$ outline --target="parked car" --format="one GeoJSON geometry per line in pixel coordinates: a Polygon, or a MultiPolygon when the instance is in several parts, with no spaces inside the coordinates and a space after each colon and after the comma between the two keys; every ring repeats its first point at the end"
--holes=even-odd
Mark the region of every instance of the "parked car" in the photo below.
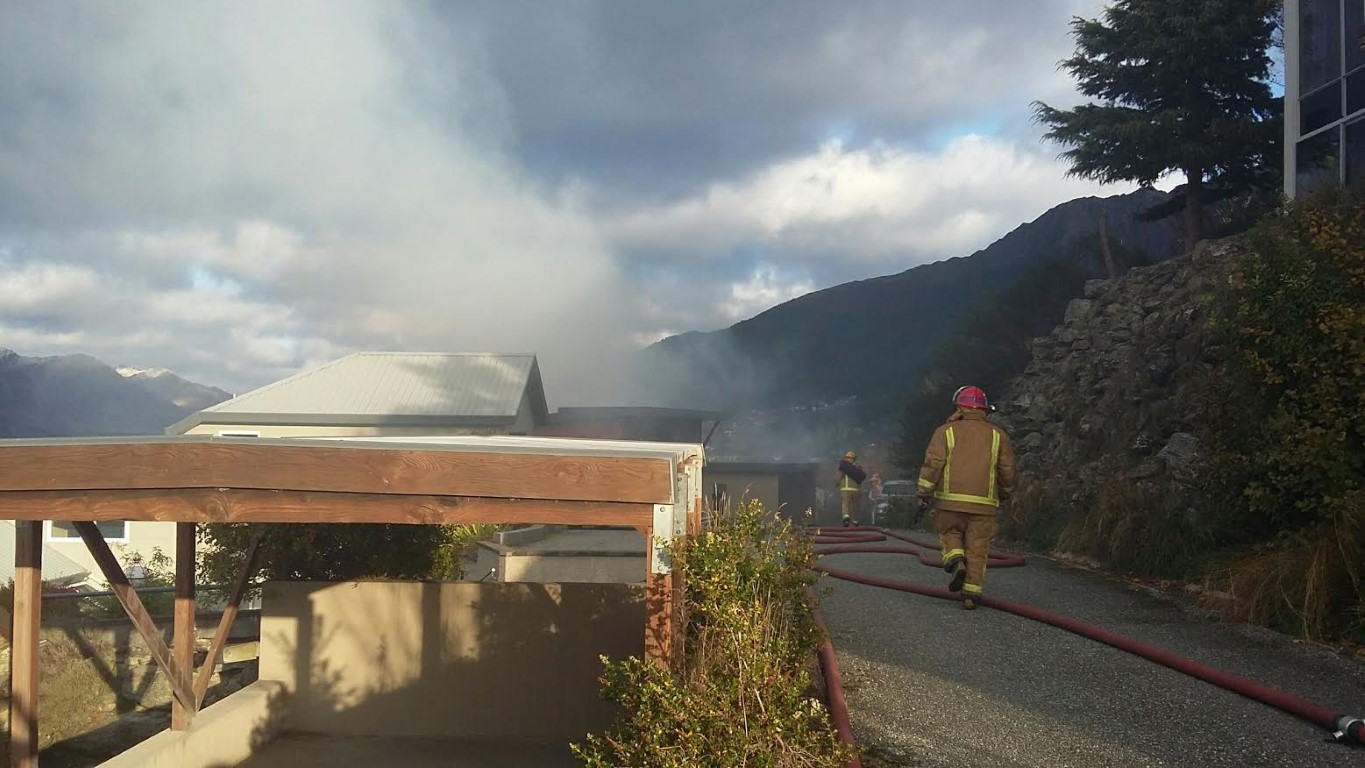
{"type": "Polygon", "coordinates": [[[916,481],[906,480],[891,480],[883,483],[880,496],[875,507],[874,523],[895,528],[913,528],[918,526],[923,514],[918,505],[916,481]]]}

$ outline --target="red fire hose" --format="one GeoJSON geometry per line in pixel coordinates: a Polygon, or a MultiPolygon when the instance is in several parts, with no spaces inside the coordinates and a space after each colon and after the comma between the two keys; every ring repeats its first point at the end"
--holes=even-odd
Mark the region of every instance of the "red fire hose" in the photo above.
{"type": "MultiPolygon", "coordinates": [[[[813,589],[807,586],[807,593],[811,602],[813,618],[825,638],[819,650],[819,660],[826,683],[827,694],[832,719],[841,742],[850,746],[856,747],[853,737],[850,717],[843,689],[841,675],[831,639],[818,600],[813,589]]],[[[860,759],[856,753],[846,764],[846,768],[861,768],[860,759]]]]}
{"type": "MultiPolygon", "coordinates": [[[[1180,656],[1169,651],[1045,610],[996,598],[982,596],[977,599],[980,604],[1055,626],[1109,645],[1274,707],[1332,731],[1335,740],[1343,744],[1365,745],[1365,720],[1359,717],[1344,715],[1298,697],[1180,656]]],[[[883,529],[863,527],[851,528],[817,529],[815,553],[819,555],[847,553],[894,553],[915,555],[924,565],[939,566],[938,557],[910,547],[869,547],[864,542],[883,541],[888,536],[927,548],[937,548],[937,543],[883,529]]],[[[945,589],[890,579],[866,576],[816,563],[813,569],[843,580],[957,601],[960,596],[945,589]]],[[[1015,567],[1024,565],[1024,557],[992,554],[988,562],[989,567],[1015,567]]]]}

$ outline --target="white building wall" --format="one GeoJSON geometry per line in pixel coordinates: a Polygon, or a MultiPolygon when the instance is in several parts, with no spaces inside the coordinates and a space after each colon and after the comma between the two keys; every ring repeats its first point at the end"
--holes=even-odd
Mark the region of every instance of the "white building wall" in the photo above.
{"type": "MultiPolygon", "coordinates": [[[[150,561],[158,549],[174,562],[176,539],[176,523],[141,521],[126,522],[127,538],[122,540],[114,539],[109,540],[110,548],[121,562],[127,563],[130,554],[137,553],[144,562],[150,561]]],[[[90,572],[90,578],[84,583],[93,588],[106,588],[107,584],[98,565],[81,538],[52,538],[50,523],[44,526],[45,543],[56,551],[80,564],[90,572]]]]}

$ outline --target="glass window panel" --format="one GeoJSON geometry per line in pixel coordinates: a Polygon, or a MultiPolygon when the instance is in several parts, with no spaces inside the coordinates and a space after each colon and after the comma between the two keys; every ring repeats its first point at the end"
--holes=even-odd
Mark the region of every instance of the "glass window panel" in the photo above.
{"type": "Polygon", "coordinates": [[[1365,68],[1347,78],[1347,112],[1348,116],[1365,109],[1365,68]]]}
{"type": "Polygon", "coordinates": [[[1301,99],[1300,108],[1300,134],[1310,133],[1315,130],[1338,120],[1342,117],[1341,108],[1340,80],[1325,88],[1301,99]]]}
{"type": "Polygon", "coordinates": [[[1346,183],[1350,186],[1359,190],[1365,191],[1365,118],[1349,124],[1345,127],[1346,145],[1346,183]]]}
{"type": "Polygon", "coordinates": [[[1341,76],[1341,0],[1300,0],[1300,91],[1307,93],[1341,76]]]}
{"type": "MultiPolygon", "coordinates": [[[[97,522],[97,527],[105,538],[121,540],[127,538],[126,531],[126,522],[120,521],[97,522]]],[[[52,539],[72,538],[79,539],[80,535],[73,523],[61,521],[52,521],[50,535],[52,539]]]]}
{"type": "Polygon", "coordinates": [[[1339,180],[1340,164],[1339,128],[1335,128],[1300,142],[1297,147],[1296,167],[1296,194],[1301,197],[1313,191],[1326,182],[1339,180]]]}
{"type": "Polygon", "coordinates": [[[1345,68],[1348,72],[1360,66],[1365,66],[1365,50],[1360,41],[1365,25],[1365,0],[1346,0],[1345,5],[1345,68]]]}

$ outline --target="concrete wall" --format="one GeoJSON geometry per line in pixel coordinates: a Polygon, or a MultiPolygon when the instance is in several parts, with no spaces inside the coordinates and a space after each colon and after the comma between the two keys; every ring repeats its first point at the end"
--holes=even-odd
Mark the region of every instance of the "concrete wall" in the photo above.
{"type": "Polygon", "coordinates": [[[492,544],[480,542],[474,564],[466,566],[466,577],[475,581],[559,583],[643,584],[648,569],[644,550],[637,554],[609,553],[574,554],[542,553],[528,554],[511,552],[492,544]]]}
{"type": "Polygon", "coordinates": [[[166,730],[101,764],[97,768],[224,768],[237,765],[246,760],[275,734],[284,718],[283,686],[277,682],[259,681],[229,697],[200,711],[186,731],[178,732],[166,730]]]}
{"type": "Polygon", "coordinates": [[[609,725],[612,712],[598,695],[599,653],[618,658],[643,653],[644,591],[631,585],[366,582],[328,584],[271,582],[264,589],[260,678],[280,681],[290,693],[289,729],[348,735],[438,736],[450,738],[567,740],[609,725]]]}
{"type": "Polygon", "coordinates": [[[708,465],[703,468],[703,494],[708,499],[713,492],[716,484],[726,485],[732,507],[745,500],[759,500],[767,510],[777,510],[779,503],[779,478],[776,470],[764,473],[744,471],[736,472],[724,470],[723,465],[717,466],[708,465]]]}

